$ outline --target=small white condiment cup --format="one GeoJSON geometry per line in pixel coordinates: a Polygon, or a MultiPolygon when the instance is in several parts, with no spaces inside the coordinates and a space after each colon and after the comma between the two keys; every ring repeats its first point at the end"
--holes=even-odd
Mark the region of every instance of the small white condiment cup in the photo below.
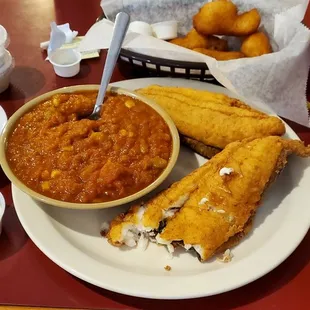
{"type": "Polygon", "coordinates": [[[82,57],[81,53],[74,49],[58,49],[49,55],[49,60],[53,67],[56,74],[57,75],[63,77],[72,77],[78,74],[80,70],[80,62],[82,57]]]}
{"type": "Polygon", "coordinates": [[[2,228],[2,221],[5,209],[5,200],[2,194],[0,192],[0,234],[1,236],[2,228]]]}
{"type": "Polygon", "coordinates": [[[7,32],[5,28],[1,25],[0,26],[0,67],[4,65],[5,64],[6,50],[6,49],[9,44],[9,37],[7,32]]]}
{"type": "Polygon", "coordinates": [[[0,67],[0,93],[4,92],[8,87],[10,82],[10,77],[12,70],[14,67],[14,60],[11,54],[6,50],[5,50],[3,59],[3,63],[0,67]]]}
{"type": "Polygon", "coordinates": [[[156,23],[151,25],[154,33],[155,35],[158,39],[167,40],[173,39],[177,37],[178,23],[178,22],[173,20],[171,21],[167,21],[156,23]]]}
{"type": "Polygon", "coordinates": [[[0,67],[2,67],[4,65],[5,61],[5,57],[6,49],[2,49],[0,46],[0,67]]]}
{"type": "Polygon", "coordinates": [[[153,36],[153,30],[151,25],[145,22],[141,21],[134,21],[129,24],[129,26],[128,30],[133,32],[138,33],[142,35],[151,36],[153,36]]]}
{"type": "Polygon", "coordinates": [[[1,25],[0,26],[0,48],[6,49],[9,44],[9,40],[10,42],[9,36],[5,28],[1,25]]]}

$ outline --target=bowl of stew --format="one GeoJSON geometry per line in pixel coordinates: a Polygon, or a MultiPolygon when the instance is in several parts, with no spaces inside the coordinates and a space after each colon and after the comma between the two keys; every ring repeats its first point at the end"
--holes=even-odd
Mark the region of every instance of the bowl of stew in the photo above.
{"type": "Polygon", "coordinates": [[[2,169],[13,184],[33,198],[53,206],[76,209],[98,209],[112,207],[127,203],[142,197],[160,185],[172,170],[178,157],[180,145],[178,131],[168,114],[154,102],[131,91],[115,87],[109,87],[101,111],[99,120],[90,120],[86,117],[91,114],[98,93],[99,85],[79,85],[54,90],[29,101],[13,114],[3,130],[0,142],[0,157],[2,169]]]}

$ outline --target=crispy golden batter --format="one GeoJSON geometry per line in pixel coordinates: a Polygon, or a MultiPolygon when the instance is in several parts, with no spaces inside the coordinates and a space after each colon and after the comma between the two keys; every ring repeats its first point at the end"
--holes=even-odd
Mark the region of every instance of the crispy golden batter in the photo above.
{"type": "Polygon", "coordinates": [[[241,47],[241,52],[247,57],[255,57],[270,53],[272,52],[272,50],[268,36],[262,32],[257,32],[253,34],[244,39],[244,40],[241,47]]]}
{"type": "Polygon", "coordinates": [[[225,150],[213,157],[206,165],[209,169],[199,183],[198,187],[181,209],[167,224],[160,236],[164,241],[183,240],[184,244],[200,245],[202,249],[200,256],[203,261],[212,256],[221,245],[226,242],[234,235],[243,231],[246,224],[257,208],[266,186],[270,184],[270,180],[274,178],[274,174],[282,170],[286,163],[286,156],[291,153],[305,157],[310,155],[310,147],[305,147],[301,141],[285,140],[278,137],[269,137],[246,142],[238,142],[230,144],[225,150]],[[222,167],[234,168],[230,175],[220,176],[219,171],[222,167]],[[199,203],[204,196],[209,200],[202,206],[199,203]],[[226,213],[217,213],[219,209],[226,213]]]}
{"type": "Polygon", "coordinates": [[[281,135],[285,133],[285,127],[283,123],[279,118],[270,116],[250,107],[239,100],[231,98],[222,94],[188,88],[166,87],[151,85],[151,86],[137,90],[138,93],[152,99],[169,113],[181,134],[187,137],[201,142],[207,146],[223,149],[228,144],[235,141],[249,138],[253,139],[271,135],[281,135]]]}
{"type": "Polygon", "coordinates": [[[194,29],[192,29],[186,36],[178,38],[173,39],[169,42],[189,49],[200,48],[204,48],[213,50],[217,50],[224,51],[228,50],[228,44],[226,40],[213,36],[204,36],[200,34],[194,29]]]}
{"type": "Polygon", "coordinates": [[[301,141],[295,140],[285,140],[279,137],[270,136],[258,139],[231,143],[220,153],[215,156],[208,162],[152,199],[141,208],[136,206],[131,208],[128,213],[118,217],[111,224],[107,236],[111,244],[118,246],[124,243],[126,232],[139,219],[136,230],[141,233],[152,233],[151,237],[161,244],[175,244],[182,245],[188,249],[193,247],[203,262],[215,254],[237,244],[243,236],[247,234],[251,228],[251,222],[265,190],[275,177],[284,167],[287,161],[287,156],[292,153],[304,157],[310,157],[310,147],[305,147],[301,141]],[[221,174],[224,167],[233,169],[229,173],[221,174]],[[178,210],[168,216],[166,211],[178,210]]]}
{"type": "Polygon", "coordinates": [[[238,9],[231,1],[227,0],[217,0],[205,4],[193,18],[193,24],[195,29],[200,33],[204,35],[221,35],[242,36],[249,35],[257,31],[260,23],[261,19],[260,15],[257,9],[253,9],[249,11],[242,14],[238,15],[238,9]]]}
{"type": "Polygon", "coordinates": [[[211,57],[214,58],[219,61],[224,61],[242,58],[246,57],[245,56],[243,53],[236,51],[220,51],[203,48],[194,48],[193,51],[195,51],[211,57]]]}
{"type": "Polygon", "coordinates": [[[241,242],[244,237],[248,235],[251,231],[253,226],[253,222],[254,214],[247,222],[244,227],[242,231],[238,233],[231,237],[216,250],[215,254],[222,253],[226,251],[228,249],[230,249],[236,246],[241,242]]]}

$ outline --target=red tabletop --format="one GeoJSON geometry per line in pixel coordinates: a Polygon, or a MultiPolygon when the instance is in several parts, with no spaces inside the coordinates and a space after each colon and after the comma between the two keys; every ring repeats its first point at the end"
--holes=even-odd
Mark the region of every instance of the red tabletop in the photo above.
{"type": "MultiPolygon", "coordinates": [[[[0,304],[60,307],[124,309],[224,309],[247,309],[251,310],[270,309],[310,309],[309,287],[310,271],[310,234],[309,232],[299,247],[284,263],[264,277],[248,285],[233,291],[212,297],[191,300],[165,301],[136,298],[113,293],[90,285],[70,275],[51,261],[33,244],[24,231],[16,215],[12,201],[10,183],[0,169],[0,190],[4,195],[8,205],[4,220],[4,226],[0,241],[0,304]]],[[[101,13],[100,0],[1,0],[0,22],[9,32],[11,39],[9,49],[15,59],[16,67],[12,75],[12,81],[10,89],[0,95],[0,103],[9,116],[28,100],[53,89],[69,85],[99,83],[106,54],[103,50],[100,58],[82,62],[80,75],[70,79],[59,78],[54,73],[50,64],[44,60],[45,56],[40,50],[39,43],[48,40],[50,29],[49,23],[54,20],[59,24],[67,22],[83,36],[101,13]]],[[[291,126],[306,143],[310,143],[310,130],[292,122],[288,122],[291,126]]],[[[113,74],[112,82],[134,77],[131,72],[118,67],[113,74]]],[[[309,8],[305,18],[305,24],[310,25],[310,11],[309,8]]]]}

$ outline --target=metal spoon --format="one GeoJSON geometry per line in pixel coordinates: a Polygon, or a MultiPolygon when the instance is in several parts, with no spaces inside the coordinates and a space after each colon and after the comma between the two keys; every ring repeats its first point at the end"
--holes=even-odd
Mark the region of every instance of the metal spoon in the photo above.
{"type": "Polygon", "coordinates": [[[124,12],[121,12],[117,14],[114,27],[111,43],[108,52],[104,68],[100,86],[98,94],[94,108],[92,114],[87,118],[93,120],[97,120],[100,116],[100,112],[108,85],[109,83],[115,67],[128,27],[130,18],[128,14],[124,12]]]}

